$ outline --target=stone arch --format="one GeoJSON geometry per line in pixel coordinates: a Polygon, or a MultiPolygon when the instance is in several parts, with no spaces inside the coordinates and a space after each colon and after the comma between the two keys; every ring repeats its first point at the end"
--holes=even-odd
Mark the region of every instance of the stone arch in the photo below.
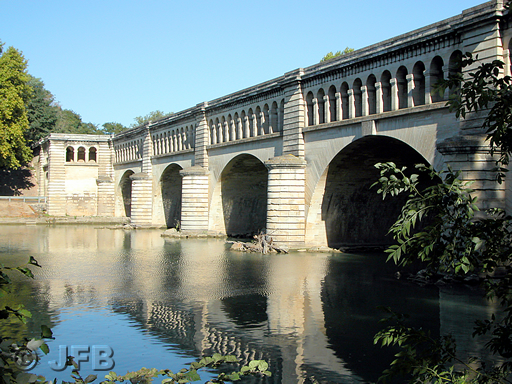
{"type": "Polygon", "coordinates": [[[246,113],[245,110],[242,110],[241,115],[242,128],[243,138],[247,138],[250,137],[249,122],[249,118],[246,113]]]}
{"type": "Polygon", "coordinates": [[[272,128],[272,126],[270,122],[270,117],[271,117],[270,113],[270,109],[267,103],[265,105],[264,103],[263,110],[264,118],[263,129],[262,129],[265,134],[269,134],[273,133],[272,128]]]}
{"type": "Polygon", "coordinates": [[[314,114],[313,99],[314,97],[312,92],[311,91],[307,94],[306,98],[306,102],[307,122],[307,126],[311,126],[314,125],[314,114]]]}
{"type": "Polygon", "coordinates": [[[337,120],[336,109],[336,87],[332,84],[328,90],[329,109],[328,113],[330,122],[333,122],[337,120]]]}
{"type": "MultiPolygon", "coordinates": [[[[216,143],[216,133],[214,123],[212,119],[210,119],[210,125],[209,123],[210,131],[210,144],[212,145],[216,143]]],[[[174,137],[174,129],[173,131],[173,139],[174,137]]]]}
{"type": "Polygon", "coordinates": [[[164,171],[160,179],[160,185],[164,217],[167,228],[172,228],[180,226],[181,214],[182,190],[182,178],[179,172],[183,168],[176,164],[169,164],[164,171]]]}
{"type": "Polygon", "coordinates": [[[227,128],[227,141],[234,141],[235,139],[235,133],[233,123],[232,115],[230,114],[229,113],[226,120],[227,128]]]}
{"type": "Polygon", "coordinates": [[[85,162],[86,160],[86,151],[85,147],[81,146],[78,148],[77,155],[77,161],[80,162],[85,162]]]}
{"type": "Polygon", "coordinates": [[[278,127],[278,131],[283,131],[284,125],[284,109],[285,103],[284,99],[281,99],[280,104],[279,110],[278,127]]]}
{"type": "Polygon", "coordinates": [[[342,119],[348,119],[349,117],[349,100],[348,93],[349,87],[347,82],[343,82],[340,89],[341,96],[342,102],[342,119]]]}
{"type": "Polygon", "coordinates": [[[440,56],[435,56],[432,60],[430,66],[430,89],[431,101],[434,103],[438,102],[443,101],[444,97],[444,93],[441,89],[437,88],[439,82],[444,79],[443,70],[444,65],[443,60],[440,56]]]}
{"type": "Polygon", "coordinates": [[[325,104],[324,99],[325,93],[323,89],[324,88],[320,88],[317,93],[318,116],[318,124],[322,124],[325,123],[325,104]]]}
{"type": "Polygon", "coordinates": [[[367,92],[368,114],[371,115],[376,113],[376,87],[375,85],[377,81],[375,75],[371,74],[372,75],[369,75],[366,82],[367,92]]]}
{"type": "Polygon", "coordinates": [[[391,97],[391,76],[392,78],[390,71],[386,70],[382,73],[381,78],[382,101],[382,111],[385,112],[391,111],[391,104],[392,106],[391,97]]]}
{"type": "Polygon", "coordinates": [[[135,173],[128,169],[123,175],[120,180],[119,184],[120,198],[121,196],[122,203],[124,210],[124,216],[131,217],[131,208],[132,200],[131,202],[132,190],[132,183],[131,176],[135,173]]]}
{"type": "Polygon", "coordinates": [[[93,162],[97,162],[97,149],[95,147],[91,147],[89,148],[88,161],[93,162]]]}
{"type": "Polygon", "coordinates": [[[253,137],[257,136],[257,127],[255,126],[254,117],[254,113],[252,108],[249,108],[247,115],[248,115],[249,132],[249,136],[247,137],[253,137]]]}
{"type": "Polygon", "coordinates": [[[271,106],[269,119],[269,123],[272,129],[272,132],[277,132],[279,131],[279,127],[278,116],[279,116],[278,111],[278,105],[276,101],[273,101],[271,106]]]}
{"type": "Polygon", "coordinates": [[[219,142],[227,142],[228,140],[228,138],[226,134],[226,120],[224,116],[221,116],[221,117],[218,124],[219,124],[219,134],[218,139],[219,137],[219,142]]]}
{"type": "Polygon", "coordinates": [[[74,162],[74,148],[72,146],[68,146],[66,149],[66,162],[74,162]]]}
{"type": "MultiPolygon", "coordinates": [[[[214,127],[215,125],[216,139],[217,137],[216,143],[222,143],[223,139],[222,134],[222,127],[221,127],[219,118],[216,118],[215,120],[214,127]]],[[[178,139],[179,137],[179,129],[178,131],[178,139]]],[[[179,141],[178,142],[179,144],[179,141]]]]}
{"type": "MultiPolygon", "coordinates": [[[[460,50],[456,50],[451,54],[448,65],[448,77],[453,76],[457,74],[462,72],[462,53],[460,50]]],[[[458,92],[458,88],[454,87],[450,87],[449,93],[450,95],[455,94],[458,92]]]]}
{"type": "Polygon", "coordinates": [[[234,114],[235,132],[235,139],[238,140],[243,138],[242,122],[241,122],[238,111],[234,114]]]}
{"type": "Polygon", "coordinates": [[[408,97],[407,76],[408,72],[406,66],[400,66],[397,71],[396,76],[397,85],[398,105],[399,109],[407,108],[408,104],[407,101],[408,97]]]}
{"type": "Polygon", "coordinates": [[[261,113],[262,111],[260,107],[261,106],[257,106],[255,110],[255,114],[256,128],[255,126],[256,134],[257,136],[264,135],[263,122],[261,117],[261,113]]]}
{"type": "Polygon", "coordinates": [[[254,235],[266,227],[266,211],[268,176],[268,172],[265,166],[259,159],[252,155],[247,154],[243,154],[235,157],[226,165],[221,173],[219,180],[220,184],[222,201],[221,200],[225,231],[230,236],[240,236],[245,237],[254,235]]]}
{"type": "Polygon", "coordinates": [[[323,196],[321,202],[321,221],[325,227],[326,242],[329,247],[383,246],[392,243],[392,239],[387,234],[389,228],[398,215],[404,201],[400,198],[382,200],[382,196],[376,193],[376,188],[369,188],[379,177],[379,172],[373,165],[378,162],[392,161],[401,166],[407,166],[408,170],[414,171],[414,165],[418,163],[428,164],[425,158],[409,145],[397,139],[385,136],[366,136],[351,143],[342,149],[330,162],[322,177],[323,196]]]}
{"type": "Polygon", "coordinates": [[[424,77],[425,66],[422,61],[418,61],[413,68],[413,76],[414,86],[412,94],[413,98],[413,105],[416,106],[425,104],[425,75],[424,77]]]}
{"type": "Polygon", "coordinates": [[[352,90],[353,88],[354,106],[354,117],[358,117],[362,116],[362,91],[361,93],[362,82],[360,78],[356,78],[353,83],[352,90]]]}

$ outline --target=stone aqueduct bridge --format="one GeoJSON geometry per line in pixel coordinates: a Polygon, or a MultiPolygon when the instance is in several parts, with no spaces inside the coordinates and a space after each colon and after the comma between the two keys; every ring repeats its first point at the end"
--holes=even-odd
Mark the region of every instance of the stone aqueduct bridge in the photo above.
{"type": "Polygon", "coordinates": [[[475,185],[482,207],[497,206],[507,207],[508,187],[494,184],[493,163],[483,142],[479,115],[460,121],[445,106],[451,90],[439,95],[433,86],[437,81],[459,70],[462,53],[471,52],[483,61],[499,59],[507,63],[505,74],[510,73],[511,29],[501,1],[494,0],[464,11],[457,16],[314,66],[289,72],[278,78],[174,114],[168,118],[124,132],[113,137],[53,134],[41,143],[40,169],[42,194],[48,196],[50,215],[76,214],[131,217],[132,224],[174,226],[179,222],[183,230],[211,230],[234,235],[250,234],[265,228],[280,243],[329,245],[378,244],[386,242],[385,235],[399,208],[398,201],[383,201],[370,186],[379,176],[373,164],[380,161],[392,161],[410,168],[421,161],[441,170],[449,163],[475,185]]]}

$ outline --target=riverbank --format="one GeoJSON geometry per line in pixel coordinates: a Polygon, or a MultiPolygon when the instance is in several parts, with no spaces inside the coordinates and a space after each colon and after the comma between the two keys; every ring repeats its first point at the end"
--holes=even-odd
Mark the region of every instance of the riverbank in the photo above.
{"type": "Polygon", "coordinates": [[[99,225],[123,225],[129,223],[129,218],[123,217],[71,217],[67,216],[61,217],[34,216],[32,217],[0,217],[0,225],[65,225],[76,224],[99,225]]]}

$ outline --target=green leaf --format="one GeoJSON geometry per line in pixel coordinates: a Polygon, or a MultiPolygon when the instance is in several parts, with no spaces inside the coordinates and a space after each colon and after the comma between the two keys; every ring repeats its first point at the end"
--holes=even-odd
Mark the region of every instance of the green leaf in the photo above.
{"type": "Polygon", "coordinates": [[[40,350],[46,355],[50,352],[49,347],[46,343],[44,343],[40,346],[40,350]]]}
{"type": "Polygon", "coordinates": [[[91,374],[89,375],[85,378],[84,383],[86,383],[86,384],[91,382],[95,380],[96,380],[97,376],[98,375],[91,374]]]}
{"type": "Polygon", "coordinates": [[[53,336],[53,334],[51,330],[48,326],[44,325],[41,325],[41,337],[44,338],[52,338],[53,336]]]}

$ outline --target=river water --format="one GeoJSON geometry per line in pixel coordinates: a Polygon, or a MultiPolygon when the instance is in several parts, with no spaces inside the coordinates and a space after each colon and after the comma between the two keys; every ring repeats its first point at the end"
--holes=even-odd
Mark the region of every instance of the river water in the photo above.
{"type": "MultiPolygon", "coordinates": [[[[52,378],[70,380],[70,371],[55,371],[48,362],[59,363],[59,349],[75,346],[108,346],[113,352],[114,369],[119,375],[145,366],[176,371],[201,356],[216,353],[233,354],[242,360],[265,359],[270,365],[271,377],[268,383],[374,383],[392,359],[393,351],[373,345],[373,336],[381,327],[378,321],[385,314],[377,307],[390,305],[395,311],[410,313],[412,324],[429,328],[434,335],[453,333],[462,351],[468,354],[477,353],[484,343],[471,338],[473,320],[491,311],[477,290],[467,287],[421,287],[396,277],[397,267],[385,262],[384,254],[353,254],[297,252],[267,255],[230,252],[225,240],[205,239],[167,240],[161,237],[161,230],[118,230],[96,228],[90,226],[1,226],[0,231],[0,255],[3,265],[20,265],[33,255],[43,267],[35,269],[35,280],[15,278],[15,294],[34,314],[26,327],[13,323],[8,329],[16,335],[38,336],[40,324],[51,325],[55,339],[48,342],[51,352],[31,371],[52,378]]],[[[81,371],[86,375],[92,372],[92,358],[81,364],[81,371]]],[[[101,378],[107,372],[94,372],[101,378]]],[[[3,334],[9,330],[3,325],[3,334]]]]}

